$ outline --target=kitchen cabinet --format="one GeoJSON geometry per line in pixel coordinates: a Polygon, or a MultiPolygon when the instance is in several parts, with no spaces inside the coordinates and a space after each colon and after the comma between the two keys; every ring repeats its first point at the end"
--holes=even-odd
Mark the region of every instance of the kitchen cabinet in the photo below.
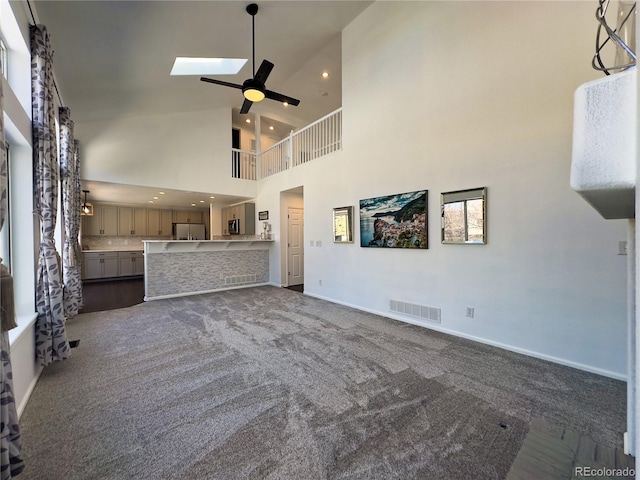
{"type": "Polygon", "coordinates": [[[122,236],[135,235],[147,235],[147,208],[125,207],[118,207],[118,235],[122,236]]]}
{"type": "Polygon", "coordinates": [[[116,277],[118,276],[118,253],[114,251],[115,252],[84,252],[83,257],[82,280],[116,277]]]}
{"type": "Polygon", "coordinates": [[[221,209],[221,221],[222,223],[221,228],[224,235],[229,234],[228,227],[229,220],[240,219],[240,234],[252,235],[255,234],[255,203],[243,203],[234,206],[221,209]]]}
{"type": "Polygon", "coordinates": [[[118,262],[118,276],[135,276],[144,275],[144,256],[142,252],[138,251],[121,251],[117,252],[118,262]]]}
{"type": "Polygon", "coordinates": [[[147,234],[150,236],[171,236],[172,234],[173,210],[148,209],[148,217],[147,234]]]}
{"type": "Polygon", "coordinates": [[[199,210],[188,210],[184,211],[180,210],[176,210],[174,213],[174,223],[202,223],[202,212],[199,210]]]}
{"type": "Polygon", "coordinates": [[[118,207],[109,205],[94,205],[94,215],[90,216],[83,216],[83,235],[118,235],[118,207]]]}

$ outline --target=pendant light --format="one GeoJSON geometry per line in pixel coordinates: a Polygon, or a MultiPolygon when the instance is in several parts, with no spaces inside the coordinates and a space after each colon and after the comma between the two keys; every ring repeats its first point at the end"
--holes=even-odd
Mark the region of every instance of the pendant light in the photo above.
{"type": "Polygon", "coordinates": [[[81,207],[81,215],[84,216],[92,216],[93,214],[93,206],[92,204],[87,202],[87,194],[91,192],[88,190],[81,190],[84,194],[84,201],[81,207]]]}

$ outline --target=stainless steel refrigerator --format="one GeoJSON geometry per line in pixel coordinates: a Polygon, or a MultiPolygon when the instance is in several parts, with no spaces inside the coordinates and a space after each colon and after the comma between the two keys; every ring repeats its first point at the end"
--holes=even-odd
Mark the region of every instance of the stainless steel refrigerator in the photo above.
{"type": "Polygon", "coordinates": [[[173,223],[173,240],[206,240],[205,224],[187,223],[173,223]]]}

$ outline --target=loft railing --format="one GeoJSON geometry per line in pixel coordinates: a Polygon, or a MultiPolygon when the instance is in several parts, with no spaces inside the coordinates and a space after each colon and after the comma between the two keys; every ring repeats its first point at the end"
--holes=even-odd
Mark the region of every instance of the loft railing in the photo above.
{"type": "Polygon", "coordinates": [[[232,148],[232,178],[239,178],[251,180],[257,180],[256,171],[256,157],[255,153],[232,148]]]}
{"type": "Polygon", "coordinates": [[[266,178],[273,175],[336,151],[342,149],[342,109],[338,109],[298,131],[293,132],[286,138],[257,154],[232,148],[232,177],[253,180],[266,178]]]}
{"type": "Polygon", "coordinates": [[[290,163],[291,154],[290,153],[290,137],[287,137],[258,154],[258,166],[259,164],[258,178],[262,179],[272,175],[283,171],[287,169],[290,163]]]}
{"type": "Polygon", "coordinates": [[[342,145],[342,110],[338,109],[304,128],[294,133],[290,136],[292,147],[293,166],[297,166],[317,158],[341,149],[342,145]]]}

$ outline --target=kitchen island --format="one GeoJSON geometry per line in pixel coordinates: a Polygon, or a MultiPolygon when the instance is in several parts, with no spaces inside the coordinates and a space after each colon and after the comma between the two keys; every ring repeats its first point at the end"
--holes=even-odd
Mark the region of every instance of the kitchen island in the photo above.
{"type": "Polygon", "coordinates": [[[255,239],[221,240],[144,240],[145,274],[145,301],[197,294],[269,284],[269,250],[274,240],[263,240],[255,239]]]}

